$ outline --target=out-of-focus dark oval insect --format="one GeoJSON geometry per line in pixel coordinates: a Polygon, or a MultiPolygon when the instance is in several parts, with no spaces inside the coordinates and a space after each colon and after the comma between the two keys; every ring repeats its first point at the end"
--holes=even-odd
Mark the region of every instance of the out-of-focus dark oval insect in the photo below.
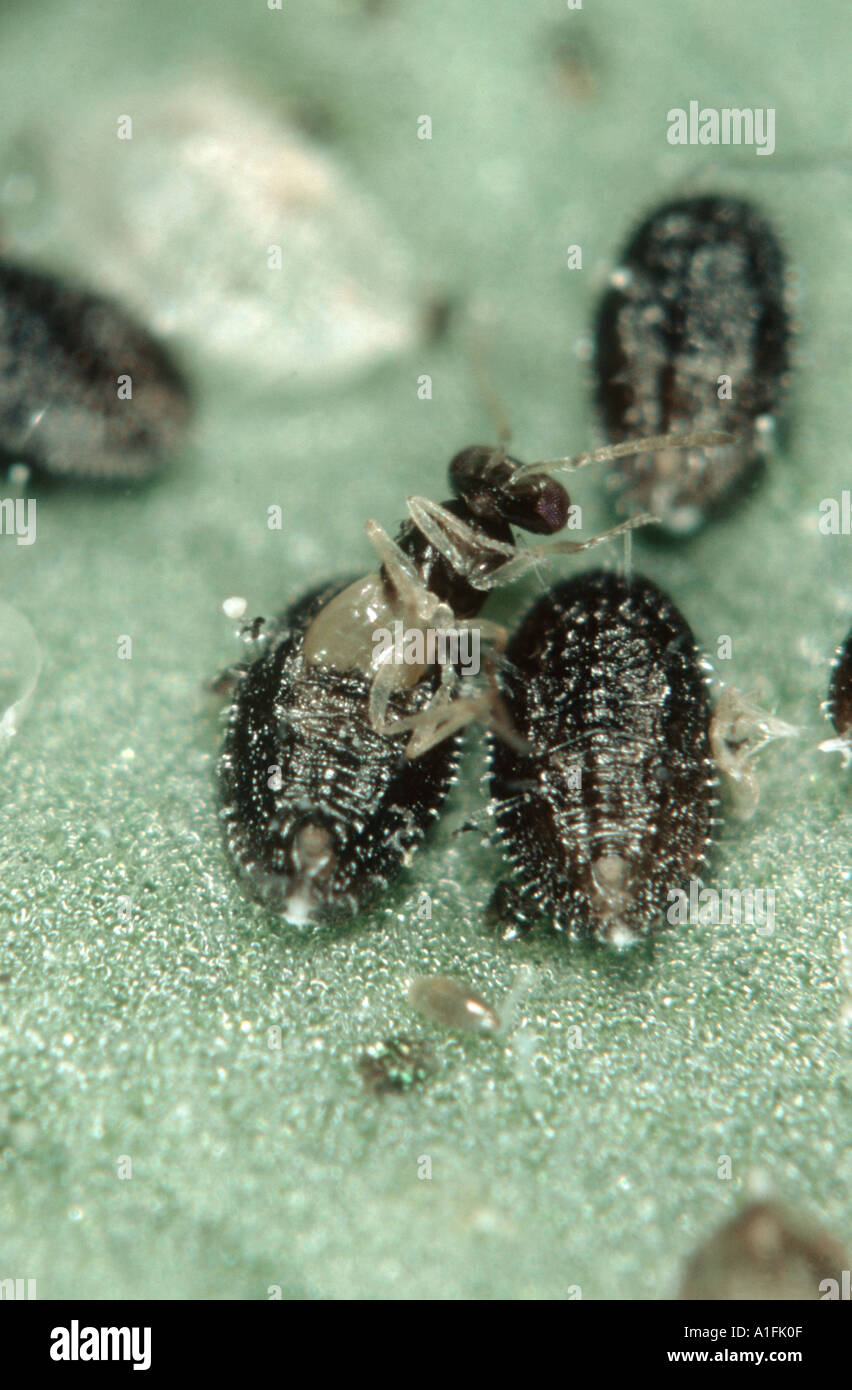
{"type": "Polygon", "coordinates": [[[111,301],[3,259],[0,263],[0,456],[10,462],[20,461],[55,479],[118,482],[142,480],[153,474],[180,439],[189,416],[187,387],[170,357],[152,336],[111,301]]]}
{"type": "MultiPolygon", "coordinates": [[[[409,859],[443,802],[456,773],[460,731],[472,718],[484,719],[513,741],[493,685],[483,694],[468,696],[460,690],[458,658],[449,642],[442,657],[427,641],[476,631],[500,644],[506,632],[476,618],[490,589],[531,568],[544,552],[583,550],[648,519],[639,517],[585,541],[559,541],[518,551],[511,527],[549,536],[565,527],[571,502],[564,488],[535,465],[521,465],[500,451],[477,446],[460,452],[449,465],[455,497],[441,506],[423,498],[409,498],[409,516],[394,543],[374,521],[366,529],[382,563],[379,570],[352,582],[323,587],[297,602],[266,634],[266,648],[250,666],[234,670],[237,681],[219,772],[222,824],[227,855],[249,894],[296,925],[347,918],[367,904],[409,859]]],[[[577,466],[591,459],[583,455],[564,463],[577,466]]]]}
{"type": "Polygon", "coordinates": [[[844,757],[844,766],[848,766],[852,760],[852,629],[845,642],[838,650],[832,672],[826,709],[838,736],[825,742],[820,746],[824,751],[841,752],[844,757]]]}
{"type": "Polygon", "coordinates": [[[653,212],[630,238],[598,311],[595,330],[594,375],[597,406],[610,441],[679,430],[723,430],[736,437],[732,444],[677,453],[665,448],[618,462],[609,478],[621,513],[652,512],[669,534],[688,535],[747,488],[761,470],[773,424],[789,382],[791,327],[784,257],[774,232],[761,214],[747,202],[726,196],[699,196],[669,202],[653,212]]]}
{"type": "Polygon", "coordinates": [[[522,934],[537,916],[547,914],[559,930],[613,944],[626,944],[653,930],[674,891],[700,872],[711,846],[717,800],[706,679],[691,630],[670,599],[646,579],[593,570],[558,585],[536,603],[511,638],[499,680],[508,716],[530,749],[523,753],[494,738],[491,747],[491,789],[498,838],[515,871],[514,883],[500,885],[491,908],[510,936],[522,934]]]}
{"type": "Polygon", "coordinates": [[[815,1300],[829,1296],[842,1297],[844,1272],[849,1266],[849,1254],[810,1219],[790,1212],[776,1201],[756,1201],[739,1212],[698,1247],[688,1262],[678,1296],[683,1301],[741,1301],[815,1300]]]}

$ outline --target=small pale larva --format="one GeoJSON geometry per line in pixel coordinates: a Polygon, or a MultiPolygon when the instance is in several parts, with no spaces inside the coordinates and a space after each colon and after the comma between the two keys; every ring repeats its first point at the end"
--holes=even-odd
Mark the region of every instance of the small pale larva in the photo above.
{"type": "Polygon", "coordinates": [[[408,990],[408,998],[413,1007],[432,1021],[450,1029],[480,1034],[495,1034],[500,1027],[500,1019],[493,1007],[466,985],[449,977],[439,976],[418,976],[413,979],[408,990]]]}

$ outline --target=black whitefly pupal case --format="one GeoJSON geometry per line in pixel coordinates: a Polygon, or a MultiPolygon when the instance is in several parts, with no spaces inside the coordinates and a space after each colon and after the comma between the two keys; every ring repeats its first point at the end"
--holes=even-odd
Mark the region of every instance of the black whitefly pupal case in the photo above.
{"type": "MultiPolygon", "coordinates": [[[[351,918],[372,901],[399,872],[440,810],[457,772],[460,735],[449,736],[412,762],[405,754],[405,739],[390,739],[372,729],[367,712],[371,677],[357,670],[343,672],[320,665],[305,665],[304,637],[314,618],[346,584],[338,582],[314,591],[291,606],[271,629],[266,650],[242,673],[231,708],[219,771],[222,823],[226,853],[249,895],[296,926],[351,918]]],[[[393,693],[391,711],[402,718],[423,709],[438,688],[441,672],[435,667],[412,689],[393,693]]]]}
{"type": "Polygon", "coordinates": [[[57,279],[0,259],[0,459],[23,462],[51,478],[108,482],[141,481],[153,474],[181,438],[190,415],[186,385],[169,355],[144,328],[108,299],[64,284],[57,279]]]}
{"type": "Polygon", "coordinates": [[[681,452],[667,450],[625,458],[614,465],[609,480],[622,515],[650,512],[671,535],[689,534],[745,491],[761,470],[773,418],[783,399],[789,378],[791,328],[784,256],[775,234],[763,216],[746,201],[722,196],[684,198],[661,206],[643,222],[628,243],[597,314],[593,368],[597,408],[611,443],[657,433],[722,430],[736,436],[736,443],[681,452]]]}
{"type": "Polygon", "coordinates": [[[669,895],[701,872],[711,845],[717,784],[709,737],[710,709],[699,653],[690,628],[670,599],[647,580],[592,570],[557,585],[530,609],[508,645],[499,684],[510,718],[531,751],[526,755],[491,735],[491,789],[498,839],[514,870],[514,881],[499,888],[491,908],[510,936],[522,933],[537,917],[548,916],[557,930],[624,945],[654,930],[672,900],[669,895]]]}

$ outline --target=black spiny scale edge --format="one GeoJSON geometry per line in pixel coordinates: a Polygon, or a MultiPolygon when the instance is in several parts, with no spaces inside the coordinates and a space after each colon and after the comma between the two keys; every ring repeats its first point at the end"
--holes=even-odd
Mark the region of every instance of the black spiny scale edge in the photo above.
{"type": "MultiPolygon", "coordinates": [[[[354,916],[385,888],[409,857],[440,810],[457,773],[461,736],[449,737],[412,763],[405,755],[406,738],[391,739],[372,730],[367,715],[370,679],[361,673],[343,673],[319,667],[306,671],[302,655],[305,633],[314,617],[346,584],[338,582],[314,591],[288,609],[271,629],[267,649],[242,674],[231,709],[219,772],[222,823],[226,853],[249,894],[272,911],[284,912],[290,922],[298,922],[298,866],[293,863],[293,838],[301,823],[323,826],[334,844],[334,860],[327,875],[311,878],[311,893],[323,901],[309,920],[331,922],[354,916]],[[279,790],[269,785],[272,767],[281,768],[279,790]]],[[[421,710],[434,694],[441,674],[437,669],[411,691],[391,698],[391,711],[402,716],[421,710]]]]}
{"type": "Polygon", "coordinates": [[[828,713],[838,734],[842,738],[852,739],[852,629],[838,652],[831,677],[827,707],[828,713]]]}
{"type": "Polygon", "coordinates": [[[180,439],[189,417],[188,389],[169,355],[144,328],[108,299],[66,285],[58,280],[0,259],[0,458],[27,463],[50,478],[99,482],[136,482],[151,476],[180,439]],[[131,398],[119,398],[119,376],[131,377],[131,398]]]}
{"type": "Polygon", "coordinates": [[[508,921],[506,936],[521,934],[536,915],[548,915],[558,930],[619,943],[651,932],[669,905],[669,890],[685,887],[707,864],[716,826],[717,776],[710,748],[708,682],[692,632],[672,602],[648,580],[592,570],[556,586],[533,606],[509,644],[500,682],[510,719],[534,752],[525,756],[491,735],[491,789],[498,839],[515,872],[515,881],[498,889],[493,910],[508,921]],[[628,877],[608,892],[596,888],[591,866],[616,868],[629,865],[628,877]],[[571,785],[579,768],[580,786],[571,785]]]}

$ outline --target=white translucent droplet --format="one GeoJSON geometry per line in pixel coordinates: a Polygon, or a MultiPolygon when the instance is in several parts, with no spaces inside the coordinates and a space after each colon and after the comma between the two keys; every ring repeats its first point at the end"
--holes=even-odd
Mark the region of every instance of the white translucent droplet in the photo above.
{"type": "Polygon", "coordinates": [[[9,605],[0,602],[0,755],[15,734],[29,705],[38,680],[42,664],[41,650],[34,631],[27,619],[9,605]]]}
{"type": "Polygon", "coordinates": [[[240,618],[245,614],[247,606],[247,602],[246,598],[238,596],[233,596],[223,600],[222,607],[225,616],[232,620],[236,620],[240,618]]]}
{"type": "Polygon", "coordinates": [[[500,1013],[502,1021],[501,1034],[508,1035],[517,1026],[524,1003],[527,997],[536,986],[539,974],[533,966],[525,964],[519,967],[512,985],[501,1004],[500,1013]]]}

